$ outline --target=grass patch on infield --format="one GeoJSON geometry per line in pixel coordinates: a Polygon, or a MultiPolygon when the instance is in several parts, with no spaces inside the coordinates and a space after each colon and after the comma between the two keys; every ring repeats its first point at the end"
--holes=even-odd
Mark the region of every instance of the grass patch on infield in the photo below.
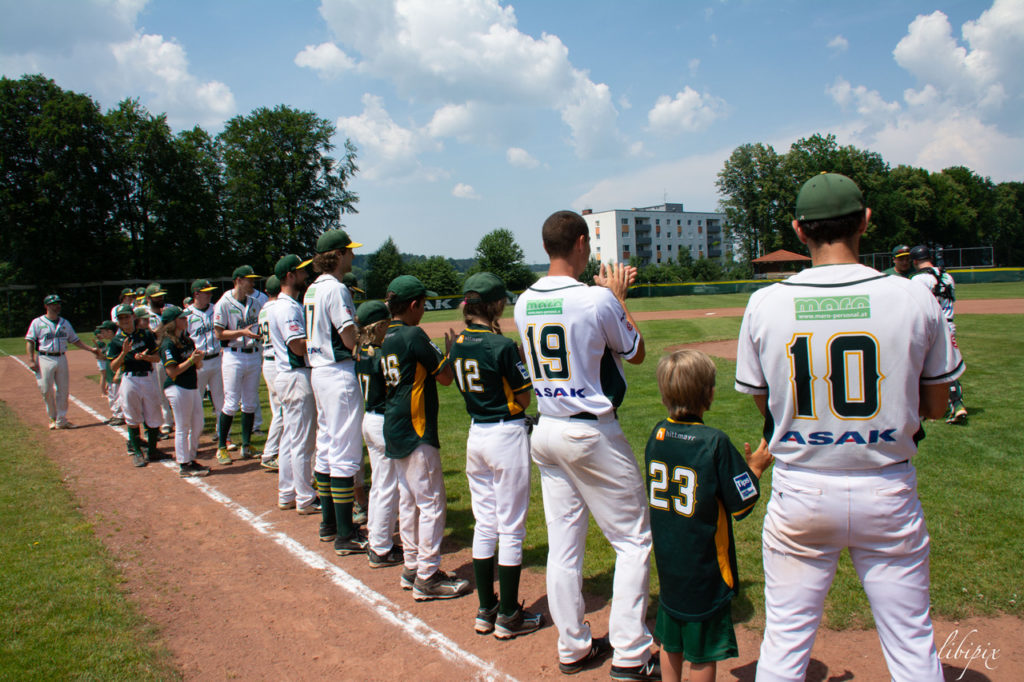
{"type": "Polygon", "coordinates": [[[0,679],[78,679],[89,680],[116,679],[160,680],[180,678],[154,630],[137,614],[118,589],[121,578],[90,525],[76,509],[74,501],[60,480],[60,475],[28,428],[21,424],[6,405],[0,404],[0,438],[6,445],[0,459],[0,523],[5,531],[0,536],[0,610],[4,615],[0,639],[0,679]]]}

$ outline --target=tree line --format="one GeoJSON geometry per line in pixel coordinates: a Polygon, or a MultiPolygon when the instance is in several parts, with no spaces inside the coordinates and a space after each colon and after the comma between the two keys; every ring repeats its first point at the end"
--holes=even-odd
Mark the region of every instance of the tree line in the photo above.
{"type": "Polygon", "coordinates": [[[994,182],[961,165],[934,172],[902,164],[892,169],[878,153],[838,144],[834,135],[816,135],[796,141],[784,155],[765,143],[744,144],[735,149],[716,178],[721,208],[725,212],[727,229],[741,243],[743,253],[751,259],[781,248],[804,253],[791,227],[796,193],[804,181],[819,172],[837,172],[847,175],[859,185],[873,211],[870,228],[861,245],[861,253],[887,251],[897,244],[926,244],[945,247],[993,246],[997,265],[1019,265],[1024,263],[1024,182],[994,182]]]}

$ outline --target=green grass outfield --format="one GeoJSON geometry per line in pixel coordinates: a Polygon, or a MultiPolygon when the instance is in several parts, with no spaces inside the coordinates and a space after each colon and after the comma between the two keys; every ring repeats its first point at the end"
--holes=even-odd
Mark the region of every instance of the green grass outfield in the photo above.
{"type": "Polygon", "coordinates": [[[5,443],[0,458],[0,548],[0,613],[4,613],[0,634],[0,680],[108,680],[117,679],[150,680],[178,679],[170,655],[161,645],[156,632],[135,612],[117,586],[123,580],[89,524],[78,511],[55,466],[46,457],[37,435],[17,420],[7,406],[0,403],[0,442],[5,443]]]}

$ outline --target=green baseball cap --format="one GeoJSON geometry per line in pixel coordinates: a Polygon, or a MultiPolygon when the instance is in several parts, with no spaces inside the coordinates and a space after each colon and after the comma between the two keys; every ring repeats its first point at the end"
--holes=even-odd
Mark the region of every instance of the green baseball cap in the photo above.
{"type": "Polygon", "coordinates": [[[334,250],[344,248],[355,248],[363,246],[363,244],[354,242],[350,239],[346,232],[340,229],[333,229],[322,234],[317,241],[315,249],[316,253],[323,253],[334,250]]]}
{"type": "Polygon", "coordinates": [[[394,294],[393,298],[396,302],[411,301],[426,295],[426,287],[419,279],[411,275],[401,275],[393,280],[388,286],[388,293],[394,294]]]}
{"type": "Polygon", "coordinates": [[[139,287],[134,290],[134,294],[137,299],[143,298],[146,294],[146,287],[139,287]]]}
{"type": "Polygon", "coordinates": [[[255,274],[253,268],[248,265],[242,265],[235,269],[232,274],[232,279],[244,278],[259,279],[261,276],[255,274]]]}
{"type": "Polygon", "coordinates": [[[501,278],[489,272],[481,272],[470,276],[465,281],[463,287],[463,293],[466,297],[466,303],[489,302],[505,299],[508,294],[504,283],[501,278]]]}
{"type": "Polygon", "coordinates": [[[135,317],[138,319],[148,319],[151,315],[149,308],[143,306],[135,307],[133,312],[135,317]]]}
{"type": "Polygon", "coordinates": [[[118,328],[117,324],[111,320],[105,320],[100,324],[98,328],[104,330],[116,331],[118,328]]]}
{"type": "Polygon", "coordinates": [[[851,179],[841,174],[833,173],[821,173],[805,182],[798,194],[796,201],[796,217],[798,221],[819,220],[849,215],[865,208],[862,192],[851,179]]]}
{"type": "Polygon", "coordinates": [[[281,283],[279,279],[276,275],[272,275],[267,278],[266,285],[266,293],[270,296],[275,296],[281,293],[281,283]]]}
{"type": "Polygon", "coordinates": [[[276,264],[274,269],[274,273],[280,282],[284,281],[286,275],[290,272],[292,272],[308,266],[312,260],[303,260],[298,256],[294,254],[289,254],[280,258],[276,264]]]}
{"type": "Polygon", "coordinates": [[[911,248],[906,245],[899,245],[894,247],[892,251],[892,257],[895,258],[910,255],[911,248]]]}
{"type": "Polygon", "coordinates": [[[216,288],[206,279],[195,279],[191,285],[191,293],[214,291],[216,288]]]}
{"type": "Polygon", "coordinates": [[[128,316],[134,315],[134,309],[132,305],[125,303],[117,306],[115,310],[115,317],[128,316]]]}
{"type": "Polygon", "coordinates": [[[181,317],[187,317],[187,313],[180,307],[173,305],[165,306],[161,313],[160,318],[162,323],[166,324],[175,320],[181,317]]]}
{"type": "Polygon", "coordinates": [[[166,290],[165,292],[159,283],[154,282],[149,284],[145,289],[145,295],[151,297],[163,296],[166,295],[166,290]]]}
{"type": "Polygon", "coordinates": [[[122,289],[120,293],[120,297],[129,296],[135,296],[135,291],[132,287],[127,287],[122,289]]]}
{"type": "Polygon", "coordinates": [[[356,310],[356,316],[358,321],[361,326],[367,326],[389,318],[390,314],[386,305],[381,301],[376,300],[363,303],[356,310]]]}
{"type": "Polygon", "coordinates": [[[59,304],[63,303],[62,299],[56,294],[50,294],[45,297],[43,301],[45,305],[55,304],[59,304]]]}
{"type": "Polygon", "coordinates": [[[362,293],[366,293],[358,285],[358,280],[353,273],[349,272],[343,276],[342,282],[348,289],[362,293]]]}

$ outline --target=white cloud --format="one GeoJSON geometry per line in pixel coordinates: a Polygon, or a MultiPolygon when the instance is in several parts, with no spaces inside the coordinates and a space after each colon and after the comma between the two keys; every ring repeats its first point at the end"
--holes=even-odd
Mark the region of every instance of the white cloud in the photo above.
{"type": "Polygon", "coordinates": [[[529,169],[536,168],[540,163],[524,149],[517,147],[512,147],[507,150],[506,154],[507,160],[509,164],[516,167],[529,169]]]}
{"type": "Polygon", "coordinates": [[[847,81],[840,76],[833,85],[826,90],[839,105],[845,109],[852,107],[862,116],[868,119],[874,120],[887,117],[900,111],[900,106],[898,102],[887,102],[877,91],[869,90],[863,85],[854,87],[847,81]]]}
{"type": "Polygon", "coordinates": [[[827,47],[837,53],[846,51],[849,47],[849,43],[847,39],[841,35],[836,35],[827,45],[827,47]]]}
{"type": "MultiPolygon", "coordinates": [[[[402,95],[420,100],[436,100],[442,108],[478,105],[497,107],[517,106],[557,112],[570,131],[570,143],[582,159],[622,154],[629,144],[617,129],[618,114],[606,84],[592,82],[587,73],[570,62],[567,48],[556,35],[543,34],[538,38],[519,32],[513,7],[502,7],[497,0],[396,0],[369,2],[362,0],[322,0],[320,11],[336,39],[351,55],[359,72],[391,81],[402,95]]],[[[452,121],[439,120],[435,128],[442,129],[452,121]]]]}
{"type": "Polygon", "coordinates": [[[697,58],[692,58],[688,63],[688,70],[691,77],[696,76],[701,60],[697,58]]]}
{"type": "Polygon", "coordinates": [[[437,169],[424,168],[418,158],[421,153],[440,150],[440,146],[425,129],[404,128],[393,120],[385,109],[381,97],[367,93],[362,96],[364,111],[358,116],[342,117],[337,120],[338,133],[355,141],[360,151],[361,175],[368,180],[416,178],[430,180],[436,180],[445,174],[437,169]]]}
{"type": "Polygon", "coordinates": [[[725,101],[708,93],[700,94],[688,86],[682,91],[677,93],[674,98],[662,94],[648,114],[649,129],[654,133],[667,136],[703,130],[710,126],[715,120],[725,115],[727,107],[725,101]]]}
{"type": "Polygon", "coordinates": [[[481,198],[476,192],[472,186],[464,183],[457,183],[452,191],[452,195],[457,198],[468,199],[479,199],[481,198]]]}
{"type": "Polygon", "coordinates": [[[334,78],[354,68],[355,62],[333,43],[326,42],[319,45],[309,45],[295,57],[294,63],[299,66],[313,69],[321,78],[334,78]]]}

